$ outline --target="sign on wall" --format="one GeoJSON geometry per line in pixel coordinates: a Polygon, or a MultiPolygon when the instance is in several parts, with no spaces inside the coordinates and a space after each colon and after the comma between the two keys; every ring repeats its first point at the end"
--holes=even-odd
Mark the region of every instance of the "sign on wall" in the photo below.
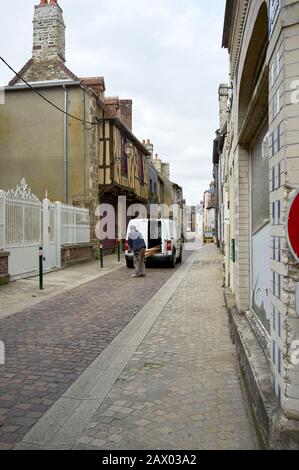
{"type": "Polygon", "coordinates": [[[287,223],[287,238],[290,250],[292,253],[296,261],[299,263],[299,190],[291,202],[288,214],[287,223]]]}
{"type": "Polygon", "coordinates": [[[270,36],[272,35],[277,19],[278,18],[281,7],[281,0],[270,0],[269,19],[269,32],[270,36]]]}

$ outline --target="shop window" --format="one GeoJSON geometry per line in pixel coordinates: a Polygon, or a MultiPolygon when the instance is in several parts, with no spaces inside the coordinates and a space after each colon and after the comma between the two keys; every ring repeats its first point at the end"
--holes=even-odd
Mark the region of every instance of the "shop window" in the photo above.
{"type": "Polygon", "coordinates": [[[269,185],[264,183],[269,181],[269,141],[267,132],[263,132],[258,139],[252,151],[251,158],[251,187],[252,209],[252,228],[253,234],[260,230],[265,224],[269,222],[269,185]]]}

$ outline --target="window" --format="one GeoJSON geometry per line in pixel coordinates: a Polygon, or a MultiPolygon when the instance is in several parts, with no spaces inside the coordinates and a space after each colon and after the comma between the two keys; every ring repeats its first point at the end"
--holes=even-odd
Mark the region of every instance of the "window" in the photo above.
{"type": "Polygon", "coordinates": [[[268,134],[265,129],[259,136],[251,152],[251,190],[252,212],[252,231],[254,235],[256,233],[269,222],[269,182],[269,157],[269,143],[268,134]]]}
{"type": "Polygon", "coordinates": [[[281,172],[281,163],[279,163],[278,166],[278,187],[279,189],[282,185],[281,172]]]}
{"type": "Polygon", "coordinates": [[[279,152],[281,148],[281,124],[279,124],[277,128],[277,151],[279,152]]]}
{"type": "Polygon", "coordinates": [[[281,376],[282,374],[282,354],[280,348],[278,348],[278,371],[281,376]]]}
{"type": "Polygon", "coordinates": [[[275,223],[275,202],[273,202],[272,205],[272,224],[274,227],[275,223]]]}
{"type": "Polygon", "coordinates": [[[281,275],[279,274],[277,275],[278,281],[278,287],[277,291],[278,289],[278,293],[277,295],[280,300],[281,298],[281,275]]]}
{"type": "Polygon", "coordinates": [[[272,192],[275,191],[275,167],[273,167],[272,170],[272,192]]]}
{"type": "Polygon", "coordinates": [[[272,283],[273,281],[273,286],[272,291],[273,289],[273,295],[276,296],[276,274],[273,270],[272,276],[273,274],[273,279],[272,283]]]}
{"type": "Polygon", "coordinates": [[[275,154],[275,140],[274,131],[271,136],[271,152],[272,158],[275,154]]]}
{"type": "Polygon", "coordinates": [[[273,364],[276,365],[276,346],[275,341],[273,341],[272,346],[272,356],[273,364]]]}
{"type": "Polygon", "coordinates": [[[121,139],[121,170],[123,175],[127,176],[128,174],[128,159],[125,152],[126,139],[127,138],[123,137],[121,139]]]}
{"type": "Polygon", "coordinates": [[[142,183],[144,183],[144,161],[143,156],[141,152],[138,152],[138,165],[139,177],[142,183]]]}
{"type": "Polygon", "coordinates": [[[281,239],[282,238],[278,237],[278,254],[277,261],[280,262],[281,262],[281,239]]]}
{"type": "Polygon", "coordinates": [[[281,325],[282,327],[281,322],[281,314],[282,313],[278,312],[278,334],[280,338],[281,336],[281,325]]]}
{"type": "Polygon", "coordinates": [[[276,258],[276,237],[272,237],[273,251],[273,260],[277,259],[276,258]]]}
{"type": "Polygon", "coordinates": [[[278,225],[282,224],[281,223],[281,203],[279,200],[277,203],[278,222],[278,225]]]}

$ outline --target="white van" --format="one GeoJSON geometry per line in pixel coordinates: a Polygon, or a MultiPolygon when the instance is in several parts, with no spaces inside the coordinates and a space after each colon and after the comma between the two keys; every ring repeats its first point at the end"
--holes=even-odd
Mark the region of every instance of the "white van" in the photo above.
{"type": "Polygon", "coordinates": [[[128,240],[131,226],[135,226],[137,230],[141,233],[144,239],[147,249],[159,247],[161,251],[148,258],[151,260],[166,262],[170,267],[175,268],[176,264],[182,262],[183,248],[183,241],[175,223],[171,220],[167,219],[132,219],[128,225],[126,241],[126,260],[128,268],[134,268],[134,255],[129,250],[128,240]]]}

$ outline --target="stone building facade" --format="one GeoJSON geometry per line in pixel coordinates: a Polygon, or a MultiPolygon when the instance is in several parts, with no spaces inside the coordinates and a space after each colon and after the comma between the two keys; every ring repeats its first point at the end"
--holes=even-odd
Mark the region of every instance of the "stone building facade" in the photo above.
{"type": "MultiPolygon", "coordinates": [[[[137,203],[146,203],[148,198],[147,163],[148,150],[132,132],[132,100],[122,100],[117,97],[105,97],[105,82],[103,77],[90,77],[80,78],[65,66],[65,27],[62,10],[56,0],[41,0],[39,5],[35,6],[33,24],[33,46],[32,57],[12,80],[5,89],[5,104],[0,107],[0,157],[5,159],[5,165],[1,166],[0,179],[0,189],[8,190],[16,185],[16,180],[25,177],[35,194],[42,200],[47,189],[51,200],[90,208],[91,218],[91,235],[95,254],[99,253],[99,243],[94,232],[97,221],[95,211],[99,203],[107,202],[117,207],[118,195],[127,196],[128,204],[137,203]],[[49,101],[62,110],[64,114],[42,99],[21,80],[20,75],[49,101]]],[[[116,249],[116,240],[105,241],[107,249],[116,249]]]]}
{"type": "Polygon", "coordinates": [[[299,73],[299,1],[289,0],[227,0],[223,38],[223,47],[227,48],[230,60],[229,87],[226,99],[227,107],[227,120],[223,125],[223,100],[220,109],[220,126],[217,149],[219,160],[218,165],[221,199],[226,220],[223,235],[226,270],[225,278],[231,313],[232,328],[252,405],[253,412],[260,426],[261,434],[266,445],[290,448],[299,448],[299,363],[298,359],[299,315],[295,303],[295,293],[299,280],[299,267],[294,259],[288,246],[286,228],[289,207],[292,199],[299,187],[299,102],[298,95],[299,73]]]}

